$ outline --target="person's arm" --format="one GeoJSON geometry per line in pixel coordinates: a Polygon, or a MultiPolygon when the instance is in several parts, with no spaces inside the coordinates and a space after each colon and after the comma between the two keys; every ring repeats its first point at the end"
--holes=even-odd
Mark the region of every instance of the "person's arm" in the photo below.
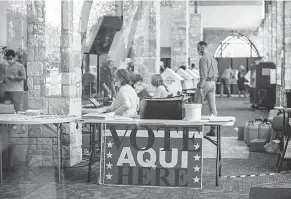
{"type": "Polygon", "coordinates": [[[105,92],[110,93],[110,90],[107,85],[103,82],[102,81],[101,85],[104,91],[107,91],[105,92]]]}
{"type": "Polygon", "coordinates": [[[7,79],[16,80],[17,81],[21,81],[26,80],[26,73],[25,69],[23,65],[20,65],[19,74],[19,76],[15,76],[7,77],[7,79]]]}
{"type": "Polygon", "coordinates": [[[161,98],[162,94],[162,89],[159,87],[157,87],[155,92],[153,96],[153,98],[161,98]]]}
{"type": "Polygon", "coordinates": [[[112,92],[112,97],[115,97],[116,96],[115,83],[112,79],[110,82],[110,88],[112,92]]]}
{"type": "Polygon", "coordinates": [[[120,106],[114,111],[116,115],[121,115],[125,112],[130,109],[131,103],[127,93],[123,90],[119,91],[120,93],[121,94],[117,94],[121,97],[116,100],[120,100],[122,105],[120,106]]]}
{"type": "Polygon", "coordinates": [[[205,84],[207,76],[207,61],[203,58],[202,57],[199,61],[199,66],[200,80],[197,86],[199,88],[203,88],[204,84],[205,84]]]}

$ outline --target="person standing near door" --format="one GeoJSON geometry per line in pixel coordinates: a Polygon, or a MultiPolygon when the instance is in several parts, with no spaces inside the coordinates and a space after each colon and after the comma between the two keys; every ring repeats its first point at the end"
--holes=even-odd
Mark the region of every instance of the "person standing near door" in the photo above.
{"type": "Polygon", "coordinates": [[[101,87],[104,92],[104,97],[108,97],[111,93],[111,97],[116,97],[115,84],[111,69],[113,64],[113,60],[112,60],[108,58],[102,65],[100,68],[100,79],[101,87]]]}
{"type": "Polygon", "coordinates": [[[227,92],[226,92],[228,99],[231,95],[230,86],[230,78],[231,80],[234,76],[232,72],[232,70],[231,66],[227,66],[226,70],[225,68],[221,76],[221,81],[220,88],[221,93],[220,97],[222,98],[223,97],[224,89],[225,87],[227,92]]]}
{"type": "Polygon", "coordinates": [[[237,83],[239,91],[238,90],[239,95],[239,98],[241,98],[241,94],[243,94],[246,99],[246,90],[245,81],[246,83],[245,74],[245,67],[241,65],[239,68],[238,77],[237,83]]]}
{"type": "MultiPolygon", "coordinates": [[[[195,102],[201,104],[204,97],[205,97],[208,102],[209,109],[211,114],[211,116],[217,116],[217,112],[215,99],[216,91],[216,83],[218,76],[218,70],[217,66],[218,64],[216,60],[207,50],[207,43],[203,41],[202,41],[197,44],[197,48],[198,54],[202,56],[201,57],[199,61],[199,68],[200,80],[197,86],[197,92],[195,98],[195,102]]],[[[211,127],[211,128],[210,132],[206,135],[211,136],[215,136],[215,127],[211,127]]]]}

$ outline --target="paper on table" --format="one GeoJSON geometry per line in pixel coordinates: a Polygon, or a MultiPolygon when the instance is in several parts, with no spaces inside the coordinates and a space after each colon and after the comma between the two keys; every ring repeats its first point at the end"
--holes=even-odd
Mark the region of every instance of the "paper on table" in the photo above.
{"type": "Polygon", "coordinates": [[[267,68],[263,68],[262,70],[262,74],[263,76],[267,76],[270,75],[270,70],[272,69],[267,68]]]}
{"type": "Polygon", "coordinates": [[[276,78],[277,74],[276,73],[276,69],[271,69],[270,72],[270,84],[276,84],[276,78]]]}
{"type": "Polygon", "coordinates": [[[201,119],[202,120],[218,121],[224,122],[227,121],[233,121],[234,119],[234,117],[222,117],[216,116],[218,117],[213,116],[215,117],[211,116],[202,116],[201,119]]]}

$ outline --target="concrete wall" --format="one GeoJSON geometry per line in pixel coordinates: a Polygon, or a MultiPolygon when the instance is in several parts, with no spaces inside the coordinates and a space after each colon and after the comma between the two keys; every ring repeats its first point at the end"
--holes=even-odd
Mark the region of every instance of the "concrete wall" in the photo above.
{"type": "MultiPolygon", "coordinates": [[[[209,29],[209,28],[214,29],[233,29],[254,30],[261,25],[262,17],[262,5],[242,6],[237,6],[231,5],[233,6],[202,6],[198,7],[198,11],[201,15],[201,20],[202,28],[209,29]]],[[[161,7],[161,47],[171,47],[171,23],[172,25],[171,17],[172,11],[171,7],[161,7]]],[[[189,11],[189,15],[194,14],[194,7],[190,6],[188,10],[189,11]]]]}
{"type": "MultiPolygon", "coordinates": [[[[198,8],[198,10],[201,14],[202,18],[202,27],[205,28],[215,28],[220,27],[218,28],[239,29],[252,29],[257,27],[260,25],[262,18],[262,6],[258,5],[254,5],[250,6],[202,6],[198,8]]],[[[195,9],[191,9],[189,10],[193,10],[195,9]]]]}

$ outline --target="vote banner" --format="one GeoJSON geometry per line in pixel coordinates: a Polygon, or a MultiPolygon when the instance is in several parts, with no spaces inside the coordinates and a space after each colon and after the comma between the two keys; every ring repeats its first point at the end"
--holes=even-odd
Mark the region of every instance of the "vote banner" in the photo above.
{"type": "Polygon", "coordinates": [[[203,159],[202,150],[203,126],[196,126],[190,129],[179,129],[179,131],[174,128],[166,130],[153,131],[151,127],[145,126],[134,127],[132,130],[116,130],[117,126],[107,126],[107,130],[103,134],[101,159],[100,164],[100,177],[99,184],[122,185],[151,186],[176,187],[181,187],[202,188],[202,179],[203,159]]]}

